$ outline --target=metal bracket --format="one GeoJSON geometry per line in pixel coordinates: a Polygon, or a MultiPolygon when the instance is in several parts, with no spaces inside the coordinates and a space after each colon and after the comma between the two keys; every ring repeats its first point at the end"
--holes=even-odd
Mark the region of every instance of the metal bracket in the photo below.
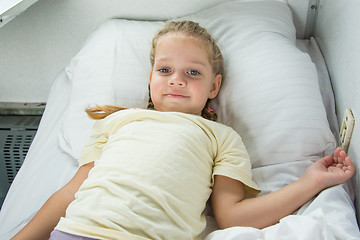
{"type": "Polygon", "coordinates": [[[350,142],[354,126],[355,122],[354,116],[353,115],[351,109],[346,109],[345,112],[343,120],[341,126],[339,136],[339,146],[346,152],[347,152],[350,142]]]}
{"type": "Polygon", "coordinates": [[[320,0],[310,0],[309,3],[307,15],[304,37],[306,39],[310,39],[310,37],[314,36],[316,27],[316,22],[318,10],[320,2],[320,0]]]}
{"type": "Polygon", "coordinates": [[[42,115],[45,109],[46,103],[26,103],[4,102],[0,102],[0,115],[42,115]]]}

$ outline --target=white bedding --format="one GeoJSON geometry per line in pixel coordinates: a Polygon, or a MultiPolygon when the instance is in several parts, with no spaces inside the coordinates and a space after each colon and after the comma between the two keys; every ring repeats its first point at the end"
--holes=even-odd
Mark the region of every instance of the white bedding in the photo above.
{"type": "MultiPolygon", "coordinates": [[[[338,131],[331,86],[321,54],[314,40],[296,40],[291,13],[284,1],[243,1],[239,0],[224,3],[184,18],[198,21],[212,33],[217,40],[224,56],[227,74],[221,92],[213,104],[220,121],[233,127],[242,137],[251,157],[254,169],[254,179],[259,185],[263,194],[273,191],[297,179],[311,162],[333,151],[336,146],[336,140],[332,132],[338,131]]],[[[93,104],[116,104],[128,107],[145,107],[148,97],[147,86],[150,67],[148,58],[151,38],[163,22],[130,21],[116,19],[108,21],[92,34],[81,50],[55,80],[40,127],[22,167],[12,185],[0,213],[0,239],[8,239],[25,225],[53,192],[65,184],[77,170],[77,159],[92,125],[83,111],[86,106],[93,104]]],[[[211,239],[360,239],[352,199],[352,186],[345,185],[331,188],[324,191],[294,214],[285,218],[277,224],[262,230],[240,227],[218,230],[210,208],[206,208],[208,224],[202,236],[211,239]]]]}

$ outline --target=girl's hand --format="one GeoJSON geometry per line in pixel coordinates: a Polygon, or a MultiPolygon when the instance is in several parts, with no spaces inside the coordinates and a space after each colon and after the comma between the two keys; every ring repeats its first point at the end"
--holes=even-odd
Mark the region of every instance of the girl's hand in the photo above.
{"type": "Polygon", "coordinates": [[[334,151],[334,156],[328,156],[321,159],[311,165],[307,170],[304,176],[306,178],[314,180],[320,189],[321,190],[336,185],[344,183],[352,177],[355,171],[354,164],[344,151],[339,147],[334,151]]]}

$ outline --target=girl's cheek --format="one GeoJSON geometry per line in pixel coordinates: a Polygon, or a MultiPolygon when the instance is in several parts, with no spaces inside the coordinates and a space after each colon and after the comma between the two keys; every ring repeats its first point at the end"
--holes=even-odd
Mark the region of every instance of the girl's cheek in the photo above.
{"type": "Polygon", "coordinates": [[[154,91],[158,91],[162,88],[160,87],[163,85],[158,82],[154,82],[153,86],[154,90],[154,91]]]}
{"type": "Polygon", "coordinates": [[[161,92],[162,86],[162,84],[157,81],[152,81],[150,84],[150,93],[152,98],[156,97],[156,95],[157,95],[161,92]]]}
{"type": "Polygon", "coordinates": [[[207,91],[208,86],[199,82],[192,84],[193,86],[192,88],[199,93],[203,92],[203,93],[207,91]]]}

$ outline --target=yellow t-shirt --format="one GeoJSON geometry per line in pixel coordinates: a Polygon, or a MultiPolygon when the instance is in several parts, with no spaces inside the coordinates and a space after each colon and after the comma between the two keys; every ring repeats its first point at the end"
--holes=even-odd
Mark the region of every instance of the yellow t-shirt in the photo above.
{"type": "Polygon", "coordinates": [[[150,110],[130,109],[117,112],[102,120],[96,122],[91,136],[84,148],[80,162],[80,166],[95,160],[95,165],[75,196],[75,200],[68,207],[65,218],[61,219],[56,229],[73,234],[95,238],[105,239],[199,239],[206,225],[204,211],[206,203],[211,193],[214,175],[223,175],[240,181],[246,185],[246,190],[248,194],[258,193],[258,186],[252,181],[251,166],[247,152],[239,135],[231,128],[195,115],[180,113],[159,112],[150,110]]]}

